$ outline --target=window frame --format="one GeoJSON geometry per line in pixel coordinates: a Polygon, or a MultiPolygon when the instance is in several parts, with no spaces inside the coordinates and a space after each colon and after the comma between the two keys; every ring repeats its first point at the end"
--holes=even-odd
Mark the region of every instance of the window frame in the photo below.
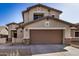
{"type": "Polygon", "coordinates": [[[11,30],[11,34],[13,38],[17,38],[17,30],[11,30]],[[15,35],[16,32],[16,37],[15,35]]]}
{"type": "Polygon", "coordinates": [[[76,36],[76,32],[78,32],[79,34],[79,31],[75,31],[75,37],[79,37],[79,36],[76,36]]]}
{"type": "Polygon", "coordinates": [[[44,13],[33,13],[33,19],[35,20],[39,18],[44,17],[44,13]],[[35,14],[39,15],[43,15],[42,16],[35,19],[35,16],[34,18],[35,14]]]}

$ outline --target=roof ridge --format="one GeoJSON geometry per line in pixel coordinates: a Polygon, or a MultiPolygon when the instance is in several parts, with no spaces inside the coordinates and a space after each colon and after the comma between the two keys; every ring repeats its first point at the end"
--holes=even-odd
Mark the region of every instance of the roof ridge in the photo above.
{"type": "Polygon", "coordinates": [[[39,3],[35,5],[29,7],[24,11],[22,12],[27,12],[28,11],[32,8],[37,6],[41,6],[54,10],[60,12],[61,13],[63,12],[59,10],[52,7],[50,7],[46,5],[39,3]]]}

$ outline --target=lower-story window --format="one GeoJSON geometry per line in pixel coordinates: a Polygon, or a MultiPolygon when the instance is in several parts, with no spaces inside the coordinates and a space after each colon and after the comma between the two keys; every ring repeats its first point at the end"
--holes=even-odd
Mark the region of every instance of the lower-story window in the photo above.
{"type": "Polygon", "coordinates": [[[15,31],[14,36],[14,38],[17,38],[17,33],[15,31]]]}
{"type": "Polygon", "coordinates": [[[16,30],[12,30],[12,37],[17,38],[17,31],[16,30]]]}
{"type": "Polygon", "coordinates": [[[79,37],[79,32],[75,32],[75,37],[79,37]]]}

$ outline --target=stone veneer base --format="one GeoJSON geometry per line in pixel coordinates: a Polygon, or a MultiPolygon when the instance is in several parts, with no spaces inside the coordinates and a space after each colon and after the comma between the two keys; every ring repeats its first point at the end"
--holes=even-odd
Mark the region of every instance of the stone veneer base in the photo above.
{"type": "Polygon", "coordinates": [[[69,45],[71,44],[71,38],[65,38],[64,40],[64,44],[69,45]]]}

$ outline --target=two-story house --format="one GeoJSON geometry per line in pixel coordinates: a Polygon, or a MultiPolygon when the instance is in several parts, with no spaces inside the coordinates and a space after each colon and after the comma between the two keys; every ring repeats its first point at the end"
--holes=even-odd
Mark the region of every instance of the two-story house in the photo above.
{"type": "Polygon", "coordinates": [[[75,39],[79,37],[79,31],[77,27],[77,25],[70,23],[66,21],[60,19],[60,14],[61,16],[62,11],[55,9],[41,4],[37,4],[33,6],[27,8],[27,10],[23,11],[22,14],[23,18],[23,22],[19,23],[13,23],[7,24],[8,28],[8,33],[9,33],[8,37],[8,41],[11,43],[23,43],[30,44],[28,43],[33,44],[61,44],[68,43],[69,45],[69,41],[72,39],[75,39]]]}

